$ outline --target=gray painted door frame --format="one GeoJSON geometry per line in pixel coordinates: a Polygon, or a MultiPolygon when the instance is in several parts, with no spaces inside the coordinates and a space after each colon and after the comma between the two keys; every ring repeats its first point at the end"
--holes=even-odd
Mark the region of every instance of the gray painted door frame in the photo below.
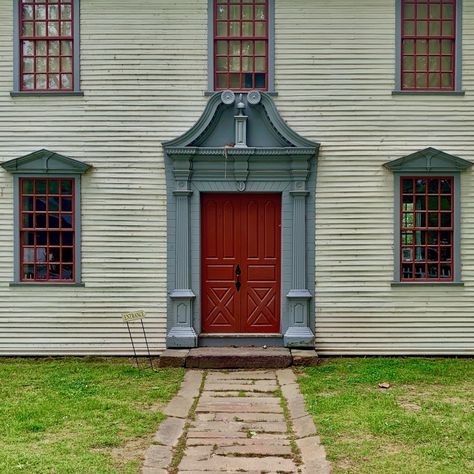
{"type": "MultiPolygon", "coordinates": [[[[260,124],[260,118],[270,121],[279,141],[285,140],[286,146],[268,146],[269,136],[264,137],[266,146],[246,146],[242,148],[199,146],[199,136],[205,134],[208,140],[214,134],[219,137],[219,124],[226,124],[225,113],[236,115],[236,111],[220,100],[220,95],[216,94],[209,102],[201,118],[193,128],[180,138],[164,144],[167,182],[168,250],[168,322],[167,347],[175,348],[207,345],[261,344],[264,340],[240,335],[233,337],[219,337],[219,342],[199,338],[201,331],[201,239],[200,205],[201,193],[282,193],[281,273],[281,335],[272,338],[271,343],[293,347],[314,347],[315,195],[318,145],[304,139],[288,128],[273,106],[273,100],[264,94],[261,110],[254,113],[251,126],[269,130],[269,124],[260,124]]],[[[261,132],[250,136],[264,136],[261,132]]]]}

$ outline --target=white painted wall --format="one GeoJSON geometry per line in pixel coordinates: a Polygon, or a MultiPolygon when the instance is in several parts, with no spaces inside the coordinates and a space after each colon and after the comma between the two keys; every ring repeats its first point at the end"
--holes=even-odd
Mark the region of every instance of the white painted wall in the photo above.
{"type": "MultiPolygon", "coordinates": [[[[12,86],[12,0],[0,0],[0,161],[7,161],[43,147],[92,164],[95,168],[83,179],[83,288],[9,288],[13,272],[12,177],[0,170],[0,354],[129,354],[128,332],[119,317],[122,311],[144,309],[152,346],[159,352],[164,348],[166,321],[166,216],[164,166],[161,143],[185,132],[197,119],[207,103],[203,93],[207,86],[207,0],[140,0],[81,0],[81,74],[84,97],[9,97],[12,86]]],[[[474,99],[474,3],[464,0],[464,97],[442,96],[413,97],[391,96],[394,85],[395,11],[394,0],[276,0],[276,101],[285,120],[301,134],[322,143],[318,175],[316,247],[317,347],[320,354],[431,353],[465,354],[474,352],[474,198],[472,171],[462,175],[462,220],[463,288],[392,288],[393,260],[393,179],[381,164],[431,145],[474,162],[474,99]]]]}

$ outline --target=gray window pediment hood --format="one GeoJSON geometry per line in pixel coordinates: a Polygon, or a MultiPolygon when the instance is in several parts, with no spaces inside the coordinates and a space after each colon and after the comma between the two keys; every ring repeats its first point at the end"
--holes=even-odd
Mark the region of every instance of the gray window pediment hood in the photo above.
{"type": "MultiPolygon", "coordinates": [[[[247,94],[235,94],[230,90],[211,96],[201,117],[191,129],[176,139],[164,143],[167,176],[168,204],[168,347],[195,347],[206,342],[198,337],[201,332],[200,297],[200,193],[261,192],[282,193],[282,229],[281,334],[273,342],[292,347],[314,347],[314,200],[319,144],[303,138],[289,127],[279,113],[271,96],[260,91],[252,91],[247,94]]],[[[230,345],[236,342],[228,339],[230,345]]]]}

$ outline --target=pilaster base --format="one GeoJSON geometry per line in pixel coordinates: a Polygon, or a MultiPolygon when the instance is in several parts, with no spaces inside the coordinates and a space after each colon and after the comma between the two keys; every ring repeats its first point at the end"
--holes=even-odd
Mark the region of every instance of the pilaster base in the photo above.
{"type": "Polygon", "coordinates": [[[198,337],[193,328],[191,327],[173,327],[169,332],[167,336],[167,348],[194,348],[198,346],[198,337]]]}
{"type": "Polygon", "coordinates": [[[291,289],[287,296],[289,303],[289,327],[284,336],[284,343],[285,347],[300,348],[314,348],[315,341],[315,337],[309,326],[309,303],[312,297],[310,292],[306,289],[291,289]]]}
{"type": "Polygon", "coordinates": [[[307,327],[297,327],[293,326],[289,327],[284,336],[284,346],[292,348],[314,348],[315,344],[315,337],[312,331],[307,327]]]}
{"type": "Polygon", "coordinates": [[[170,295],[171,299],[172,323],[171,328],[167,336],[167,348],[193,348],[198,346],[198,337],[192,325],[192,306],[195,296],[191,289],[177,289],[172,291],[170,295]]]}

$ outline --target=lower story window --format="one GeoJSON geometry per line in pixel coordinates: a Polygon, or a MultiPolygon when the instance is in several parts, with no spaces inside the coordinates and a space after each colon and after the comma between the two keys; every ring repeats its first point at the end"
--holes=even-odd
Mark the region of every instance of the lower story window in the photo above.
{"type": "Polygon", "coordinates": [[[400,239],[401,245],[400,257],[401,281],[453,281],[454,271],[454,177],[416,176],[418,177],[401,177],[400,187],[401,191],[400,239]]]}
{"type": "Polygon", "coordinates": [[[75,183],[74,178],[20,178],[20,273],[20,280],[26,282],[44,281],[59,282],[73,282],[75,278],[75,183]]]}

